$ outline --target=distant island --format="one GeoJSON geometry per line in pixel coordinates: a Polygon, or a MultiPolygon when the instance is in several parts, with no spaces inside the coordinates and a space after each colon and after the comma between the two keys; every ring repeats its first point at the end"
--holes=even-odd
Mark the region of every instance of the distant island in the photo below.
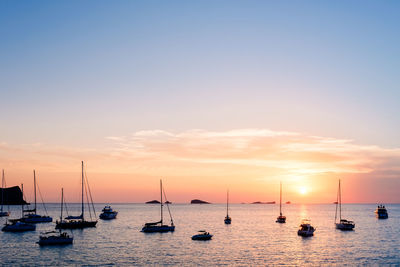
{"type": "MultiPolygon", "coordinates": [[[[160,201],[156,200],[152,200],[152,201],[145,202],[145,204],[160,204],[160,201]]],[[[171,204],[173,203],[169,201],[167,201],[163,203],[167,204],[171,204]]]]}
{"type": "Polygon", "coordinates": [[[201,200],[197,199],[193,199],[195,200],[191,200],[191,204],[211,204],[211,203],[201,200]]]}
{"type": "Polygon", "coordinates": [[[145,204],[160,204],[160,201],[156,200],[152,200],[152,201],[145,202],[145,204]]]}
{"type": "Polygon", "coordinates": [[[257,201],[250,204],[276,204],[276,202],[275,201],[267,202],[263,202],[257,201]]]}

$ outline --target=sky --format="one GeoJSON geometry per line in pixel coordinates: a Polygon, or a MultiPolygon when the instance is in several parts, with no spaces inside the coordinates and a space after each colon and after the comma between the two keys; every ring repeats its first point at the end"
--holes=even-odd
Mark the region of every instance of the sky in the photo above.
{"type": "Polygon", "coordinates": [[[342,179],[343,201],[354,203],[400,203],[400,91],[399,86],[400,74],[400,1],[82,1],[24,1],[2,0],[0,6],[0,167],[5,169],[7,185],[24,184],[28,198],[32,198],[32,170],[36,169],[40,188],[47,202],[58,201],[61,187],[65,188],[67,200],[79,201],[80,161],[84,160],[95,202],[144,202],[158,197],[158,180],[163,179],[169,199],[174,202],[187,202],[195,198],[224,203],[226,191],[229,187],[232,202],[277,201],[279,197],[279,181],[283,182],[284,194],[283,199],[295,203],[330,203],[336,200],[337,179],[342,179]]]}

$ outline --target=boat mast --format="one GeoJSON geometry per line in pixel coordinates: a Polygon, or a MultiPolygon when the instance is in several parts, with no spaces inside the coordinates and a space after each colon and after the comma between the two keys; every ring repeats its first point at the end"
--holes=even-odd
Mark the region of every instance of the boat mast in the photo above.
{"type": "Polygon", "coordinates": [[[163,205],[162,190],[162,181],[160,178],[160,189],[161,201],[160,205],[161,209],[161,226],[163,223],[163,205]]]}
{"type": "Polygon", "coordinates": [[[81,212],[82,222],[84,219],[84,164],[82,160],[82,193],[81,197],[82,197],[81,208],[81,212]]]}
{"type": "Polygon", "coordinates": [[[282,216],[282,211],[281,209],[282,205],[282,182],[280,182],[280,216],[282,216]]]}
{"type": "Polygon", "coordinates": [[[36,179],[35,170],[33,170],[34,178],[34,202],[35,200],[34,205],[34,211],[36,215],[37,202],[36,195],[36,179]]]}
{"type": "Polygon", "coordinates": [[[335,222],[336,224],[337,216],[337,212],[339,200],[339,189],[337,192],[337,197],[336,201],[335,205],[336,203],[335,214],[335,222]]]}
{"type": "Polygon", "coordinates": [[[1,212],[3,212],[4,196],[4,168],[2,171],[2,192],[1,207],[1,212]]]}
{"type": "Polygon", "coordinates": [[[228,209],[229,205],[228,207],[229,199],[229,190],[227,190],[227,217],[229,217],[228,214],[228,209]]]}
{"type": "Polygon", "coordinates": [[[340,221],[342,220],[341,217],[341,183],[339,178],[339,215],[340,221]]]}
{"type": "Polygon", "coordinates": [[[60,223],[62,221],[63,209],[63,189],[62,187],[61,201],[61,210],[60,219],[60,223]]]}
{"type": "Polygon", "coordinates": [[[22,206],[21,204],[22,210],[22,218],[24,215],[24,195],[23,184],[21,184],[22,196],[22,206]]]}

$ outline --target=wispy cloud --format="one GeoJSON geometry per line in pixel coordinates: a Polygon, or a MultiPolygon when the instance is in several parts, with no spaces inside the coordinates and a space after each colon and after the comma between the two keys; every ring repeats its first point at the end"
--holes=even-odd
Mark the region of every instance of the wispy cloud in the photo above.
{"type": "MultiPolygon", "coordinates": [[[[253,190],[257,190],[257,183],[264,181],[275,182],[281,180],[293,183],[312,181],[314,187],[324,179],[342,177],[353,177],[369,179],[400,179],[400,148],[384,148],[374,145],[362,145],[350,140],[308,135],[294,132],[276,131],[265,129],[242,129],[226,131],[209,131],[197,129],[179,132],[173,132],[161,130],[138,131],[130,135],[105,137],[104,142],[95,148],[52,146],[41,143],[17,145],[0,143],[0,162],[5,166],[35,168],[39,167],[55,171],[67,171],[73,169],[81,159],[88,161],[92,172],[101,173],[132,174],[132,179],[140,179],[137,177],[185,177],[176,182],[189,187],[195,182],[200,180],[209,183],[217,183],[229,180],[229,183],[235,183],[241,187],[253,183],[253,190]]],[[[142,178],[139,183],[146,183],[142,178]]],[[[128,182],[124,180],[120,184],[128,182]]]]}

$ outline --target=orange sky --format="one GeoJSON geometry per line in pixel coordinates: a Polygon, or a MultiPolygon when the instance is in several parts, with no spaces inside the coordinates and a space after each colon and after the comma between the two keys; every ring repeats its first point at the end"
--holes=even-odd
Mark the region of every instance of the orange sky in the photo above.
{"type": "Polygon", "coordinates": [[[400,184],[400,149],[387,149],[372,145],[358,145],[351,141],[307,135],[293,132],[282,132],[263,129],[239,129],[222,132],[214,132],[202,130],[192,130],[176,133],[159,130],[140,131],[128,136],[106,137],[101,148],[88,148],[66,147],[44,144],[15,145],[4,143],[0,143],[0,168],[5,168],[7,185],[18,185],[23,182],[29,202],[32,198],[33,178],[32,170],[36,168],[39,185],[46,202],[55,202],[59,200],[60,188],[64,186],[67,200],[73,202],[79,201],[80,161],[85,160],[87,174],[95,202],[142,202],[159,198],[158,179],[163,178],[168,198],[173,202],[187,202],[196,197],[213,202],[225,202],[226,188],[229,188],[232,202],[279,201],[279,181],[283,182],[284,195],[282,200],[297,203],[329,203],[336,200],[337,180],[342,178],[343,202],[364,202],[368,203],[383,202],[400,202],[400,198],[396,190],[400,184]],[[307,192],[301,195],[302,190],[307,192]]]}

